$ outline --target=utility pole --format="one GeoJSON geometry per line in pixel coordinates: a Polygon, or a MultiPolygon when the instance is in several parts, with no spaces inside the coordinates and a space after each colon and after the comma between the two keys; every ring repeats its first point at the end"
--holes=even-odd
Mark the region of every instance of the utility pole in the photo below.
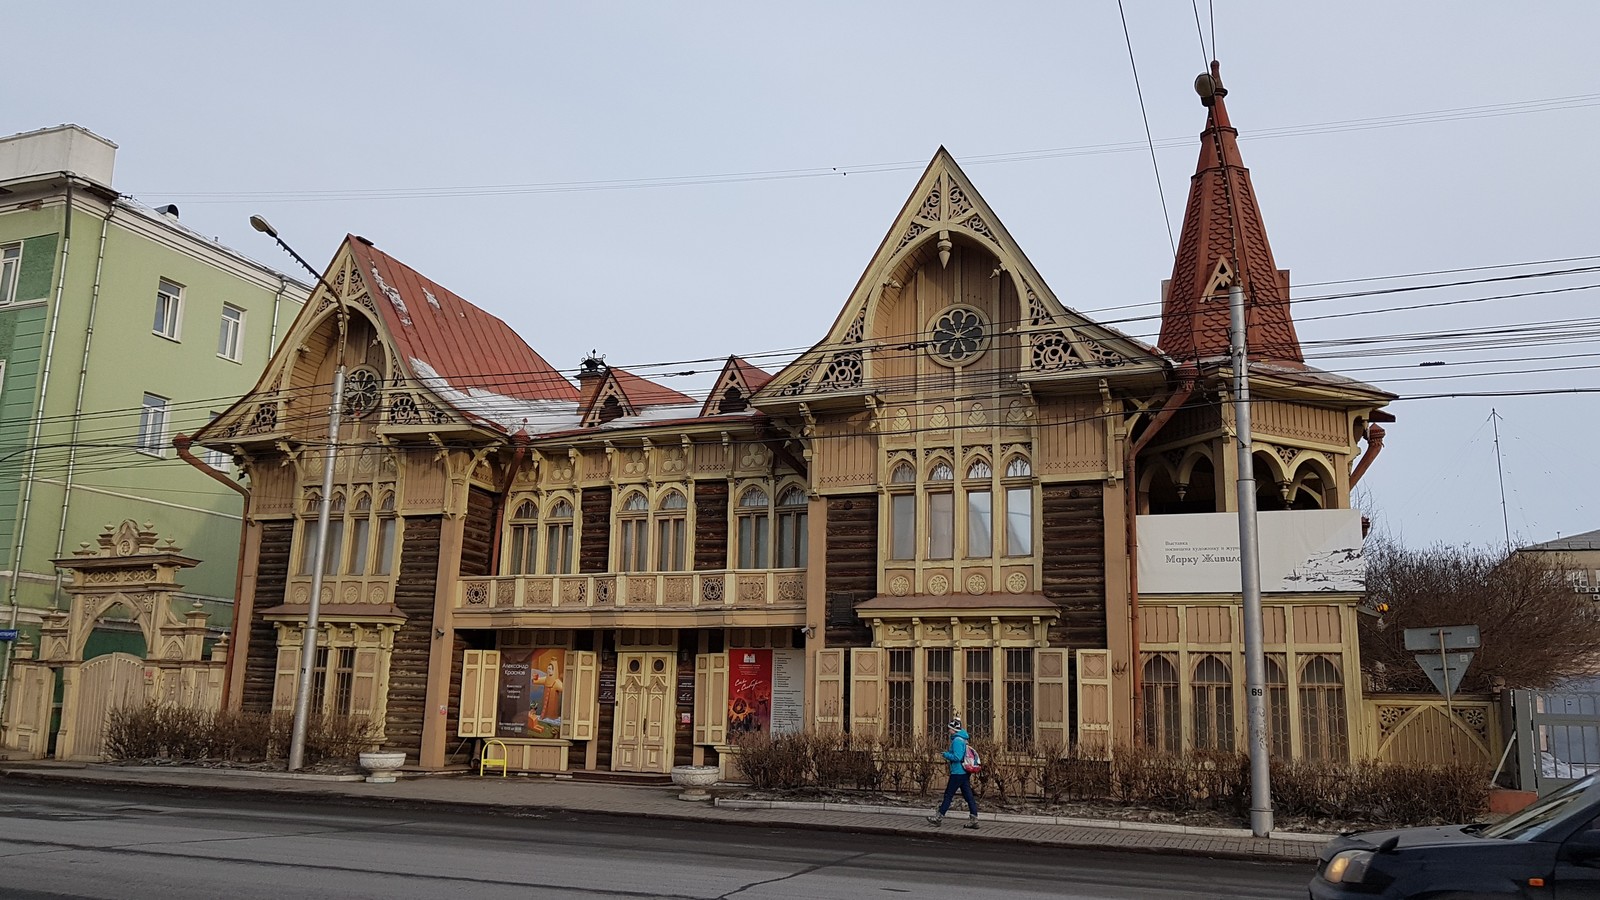
{"type": "Polygon", "coordinates": [[[1247,700],[1247,729],[1250,766],[1250,823],[1253,836],[1268,837],[1273,827],[1265,697],[1265,676],[1257,522],[1256,483],[1254,478],[1244,291],[1237,280],[1229,289],[1230,339],[1235,390],[1234,407],[1238,465],[1237,498],[1239,518],[1241,589],[1243,605],[1247,700]]]}
{"type": "Polygon", "coordinates": [[[294,772],[303,765],[315,663],[321,591],[323,587],[331,504],[345,374],[343,344],[346,331],[345,310],[339,293],[292,248],[280,238],[277,231],[262,217],[252,215],[249,222],[254,229],[269,236],[317,279],[339,305],[340,361],[334,377],[316,533],[316,541],[312,563],[312,580],[302,647],[301,671],[298,680],[287,769],[294,772]]]}
{"type": "Polygon", "coordinates": [[[1490,418],[1493,425],[1494,442],[1497,464],[1497,472],[1499,480],[1499,486],[1506,551],[1509,555],[1512,549],[1509,531],[1509,522],[1505,495],[1503,466],[1498,428],[1498,422],[1500,418],[1495,408],[1491,408],[1490,418]]]}

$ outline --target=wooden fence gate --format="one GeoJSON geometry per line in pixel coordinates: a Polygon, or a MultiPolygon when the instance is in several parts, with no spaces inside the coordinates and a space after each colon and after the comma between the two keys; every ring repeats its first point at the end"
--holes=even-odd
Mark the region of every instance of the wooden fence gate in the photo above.
{"type": "Polygon", "coordinates": [[[130,654],[114,653],[92,659],[82,664],[77,674],[76,703],[71,706],[70,722],[64,722],[62,732],[71,734],[71,741],[58,741],[58,749],[63,759],[99,759],[103,756],[108,719],[112,709],[141,705],[145,702],[144,661],[130,654]]]}

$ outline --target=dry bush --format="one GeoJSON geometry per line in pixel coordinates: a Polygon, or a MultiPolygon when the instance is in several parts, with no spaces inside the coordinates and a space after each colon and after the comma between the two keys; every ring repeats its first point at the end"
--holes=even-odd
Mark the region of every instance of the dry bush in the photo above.
{"type": "MultiPolygon", "coordinates": [[[[120,760],[164,759],[189,762],[212,760],[247,763],[283,758],[288,752],[293,719],[286,714],[269,715],[229,711],[214,711],[168,705],[151,705],[113,709],[109,714],[105,753],[108,758],[120,760]]],[[[377,727],[365,717],[339,716],[312,716],[307,720],[306,763],[343,762],[354,764],[359,753],[376,744],[377,727]]]]}
{"type": "Polygon", "coordinates": [[[1105,799],[1112,794],[1112,774],[1110,762],[1087,751],[1076,744],[1063,748],[1055,744],[1047,744],[1040,747],[1041,767],[1039,790],[1043,798],[1052,803],[1068,800],[1076,801],[1105,799]]]}
{"type": "Polygon", "coordinates": [[[1352,763],[1323,761],[1284,761],[1273,764],[1271,777],[1274,805],[1280,814],[1389,827],[1466,822],[1481,816],[1487,807],[1489,785],[1487,771],[1479,766],[1458,764],[1436,765],[1413,763],[1385,764],[1372,759],[1352,763]]]}
{"type": "Polygon", "coordinates": [[[816,785],[821,788],[834,789],[849,788],[872,791],[883,789],[886,776],[883,745],[873,737],[842,733],[815,736],[810,742],[816,785]]]}
{"type": "Polygon", "coordinates": [[[754,789],[763,791],[792,790],[805,786],[810,779],[812,764],[811,744],[816,737],[808,733],[773,735],[765,733],[744,733],[735,738],[734,745],[739,748],[738,767],[754,789]]]}
{"type": "Polygon", "coordinates": [[[881,746],[883,761],[883,789],[898,792],[913,791],[920,795],[926,795],[940,779],[941,773],[947,771],[947,762],[940,756],[946,745],[927,735],[896,739],[881,746]]]}
{"type": "Polygon", "coordinates": [[[309,765],[321,762],[335,762],[356,763],[360,753],[366,751],[377,744],[377,728],[367,717],[336,715],[328,716],[317,714],[308,717],[306,725],[305,754],[304,762],[309,765]]]}
{"type": "Polygon", "coordinates": [[[1589,673],[1600,658],[1600,610],[1574,593],[1560,569],[1535,556],[1448,546],[1413,551],[1386,540],[1373,541],[1366,554],[1368,603],[1383,611],[1380,618],[1360,617],[1361,667],[1374,690],[1394,692],[1433,691],[1431,684],[1415,662],[1414,653],[1403,648],[1403,631],[1408,628],[1477,624],[1482,640],[1460,690],[1485,692],[1497,677],[1509,688],[1546,688],[1563,679],[1589,673]]]}

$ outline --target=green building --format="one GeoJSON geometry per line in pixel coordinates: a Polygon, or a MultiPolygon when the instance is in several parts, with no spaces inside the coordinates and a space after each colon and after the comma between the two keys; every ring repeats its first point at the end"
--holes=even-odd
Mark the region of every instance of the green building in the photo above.
{"type": "MultiPolygon", "coordinates": [[[[54,559],[69,555],[115,523],[130,519],[147,524],[200,565],[184,573],[182,599],[202,602],[214,626],[228,626],[235,594],[242,507],[241,496],[178,457],[172,437],[194,431],[253,387],[278,341],[308,297],[308,286],[181,225],[175,205],[153,210],[119,195],[112,182],[116,145],[73,124],[0,138],[0,567],[0,627],[35,632],[41,614],[68,606],[54,559]]],[[[139,631],[110,624],[97,632],[88,656],[114,649],[145,655],[139,631]]],[[[232,475],[233,460],[200,450],[203,460],[232,475]]]]}

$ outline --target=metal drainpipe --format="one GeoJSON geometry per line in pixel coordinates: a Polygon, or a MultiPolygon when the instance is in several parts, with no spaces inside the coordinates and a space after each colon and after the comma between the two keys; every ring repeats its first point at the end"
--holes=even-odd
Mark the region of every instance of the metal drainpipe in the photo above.
{"type": "MultiPolygon", "coordinates": [[[[82,411],[99,297],[102,283],[102,276],[107,236],[110,221],[116,207],[113,200],[101,225],[95,273],[88,310],[85,343],[76,392],[75,410],[82,411]]],[[[81,430],[81,414],[73,417],[69,444],[63,503],[54,556],[58,559],[64,555],[64,547],[75,475],[78,438],[81,430]]],[[[58,567],[56,575],[56,593],[60,591],[63,575],[58,567]]]]}
{"type": "MultiPolygon", "coordinates": [[[[64,289],[67,280],[72,226],[74,176],[67,172],[61,172],[66,181],[64,221],[60,268],[40,384],[32,441],[37,444],[43,425],[49,378],[64,289]]],[[[38,449],[36,445],[30,454],[23,485],[23,495],[17,518],[12,557],[12,573],[8,590],[9,613],[8,628],[15,629],[19,618],[18,594],[27,521],[37,469],[38,449]]],[[[11,665],[14,657],[15,641],[5,642],[4,666],[0,666],[0,710],[4,709],[5,697],[9,686],[11,665]]]]}

